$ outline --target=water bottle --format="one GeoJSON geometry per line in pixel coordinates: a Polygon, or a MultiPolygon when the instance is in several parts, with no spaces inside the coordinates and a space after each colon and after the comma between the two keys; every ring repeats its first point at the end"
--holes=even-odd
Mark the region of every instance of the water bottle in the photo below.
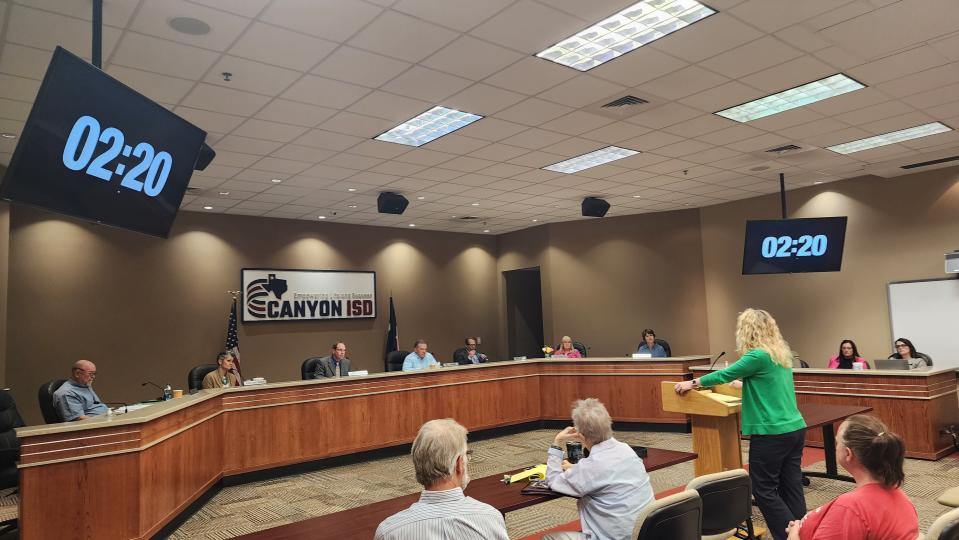
{"type": "Polygon", "coordinates": [[[168,384],[164,387],[163,392],[163,399],[164,401],[173,399],[172,387],[168,384]]]}

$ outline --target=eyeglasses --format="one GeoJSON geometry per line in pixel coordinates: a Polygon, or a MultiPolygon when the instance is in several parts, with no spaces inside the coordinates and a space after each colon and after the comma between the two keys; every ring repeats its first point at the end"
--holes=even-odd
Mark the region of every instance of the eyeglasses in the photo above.
{"type": "Polygon", "coordinates": [[[909,346],[905,344],[899,343],[894,345],[897,348],[909,348],[909,346]]]}
{"type": "Polygon", "coordinates": [[[85,370],[81,368],[75,368],[79,371],[85,373],[90,376],[95,378],[97,376],[97,372],[95,371],[91,371],[85,370]]]}

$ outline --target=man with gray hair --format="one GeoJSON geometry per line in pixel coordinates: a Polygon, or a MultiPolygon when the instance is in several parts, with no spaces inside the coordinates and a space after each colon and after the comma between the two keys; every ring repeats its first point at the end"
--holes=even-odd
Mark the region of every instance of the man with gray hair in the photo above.
{"type": "Polygon", "coordinates": [[[464,495],[463,491],[469,482],[468,465],[470,451],[467,447],[467,430],[453,419],[439,419],[426,422],[420,429],[412,445],[411,453],[417,481],[425,487],[420,499],[409,508],[389,517],[378,526],[374,540],[430,540],[434,539],[451,540],[508,540],[504,519],[498,511],[491,506],[464,495]]]}
{"type": "Polygon", "coordinates": [[[66,422],[77,420],[83,420],[93,416],[103,415],[108,412],[108,408],[100,399],[93,389],[92,386],[97,374],[96,364],[88,360],[78,360],[73,365],[70,378],[65,381],[53,394],[53,404],[62,420],[66,422]]]}
{"type": "Polygon", "coordinates": [[[551,490],[580,498],[577,503],[581,519],[582,533],[556,533],[545,536],[542,540],[625,540],[630,538],[640,510],[653,501],[654,497],[649,478],[642,461],[630,446],[612,437],[612,420],[606,408],[598,399],[588,398],[574,403],[572,411],[573,427],[567,427],[556,436],[548,451],[547,468],[547,481],[551,490]],[[563,459],[566,442],[580,442],[590,455],[573,464],[563,459]]]}

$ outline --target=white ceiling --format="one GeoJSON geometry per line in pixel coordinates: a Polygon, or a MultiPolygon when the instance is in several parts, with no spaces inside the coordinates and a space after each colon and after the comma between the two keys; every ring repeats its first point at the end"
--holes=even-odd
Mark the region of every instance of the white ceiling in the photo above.
{"type": "MultiPolygon", "coordinates": [[[[222,213],[354,223],[497,234],[550,222],[580,219],[579,203],[584,196],[600,196],[612,203],[612,216],[704,206],[778,191],[778,172],[785,172],[788,189],[869,173],[900,174],[899,165],[959,153],[959,131],[844,156],[821,149],[826,146],[937,120],[959,129],[959,2],[952,0],[707,0],[720,13],[585,73],[534,57],[535,53],[631,4],[626,0],[105,0],[104,68],[110,74],[206,130],[218,156],[210,167],[193,177],[183,210],[222,213]],[[841,71],[867,85],[866,89],[741,125],[710,113],[841,71]],[[470,126],[416,149],[371,138],[437,104],[486,116],[470,126]],[[544,171],[541,167],[612,144],[640,151],[639,155],[572,175],[544,171]],[[629,93],[650,101],[624,120],[598,114],[598,105],[629,93]],[[412,202],[403,216],[377,214],[375,198],[380,191],[402,192],[412,202]],[[204,36],[181,35],[167,24],[173,16],[203,19],[213,30],[204,36]],[[805,150],[781,158],[763,151],[790,142],[805,150]],[[453,218],[467,215],[483,218],[470,224],[453,218]]],[[[90,0],[0,0],[0,132],[20,133],[55,45],[90,57],[90,0]]],[[[17,140],[0,139],[0,163],[8,164],[17,140]]]]}

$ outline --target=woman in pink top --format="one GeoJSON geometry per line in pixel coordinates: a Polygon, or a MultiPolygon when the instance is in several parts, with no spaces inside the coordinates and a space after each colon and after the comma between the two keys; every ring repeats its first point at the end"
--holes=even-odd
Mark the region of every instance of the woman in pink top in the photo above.
{"type": "Polygon", "coordinates": [[[900,487],[904,478],[903,466],[905,449],[901,437],[889,431],[879,419],[866,415],[853,415],[841,424],[836,437],[836,454],[838,463],[854,478],[857,488],[842,495],[806,515],[802,520],[793,521],[788,525],[789,540],[915,540],[919,533],[917,511],[900,487]]]}
{"type": "Polygon", "coordinates": [[[560,347],[553,353],[553,357],[578,358],[582,357],[579,351],[572,346],[572,339],[568,336],[562,336],[560,347]]]}
{"type": "Polygon", "coordinates": [[[869,364],[859,355],[857,347],[853,341],[847,339],[842,341],[840,345],[839,354],[832,357],[829,361],[828,369],[853,369],[853,362],[861,362],[864,369],[869,369],[869,364]]]}

